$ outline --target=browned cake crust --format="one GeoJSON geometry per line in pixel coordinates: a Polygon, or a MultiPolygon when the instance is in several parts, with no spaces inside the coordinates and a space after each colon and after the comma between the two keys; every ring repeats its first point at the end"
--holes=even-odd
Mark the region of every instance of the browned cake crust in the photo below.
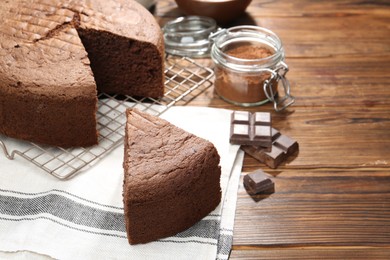
{"type": "Polygon", "coordinates": [[[135,1],[127,0],[106,1],[102,0],[83,0],[79,1],[65,0],[12,0],[0,3],[0,133],[13,137],[41,143],[65,147],[80,146],[89,146],[97,143],[98,135],[96,129],[97,90],[106,92],[139,96],[159,97],[163,95],[163,63],[164,47],[160,28],[151,14],[135,1]]]}
{"type": "Polygon", "coordinates": [[[219,204],[221,199],[220,178],[221,170],[219,164],[220,157],[212,143],[187,132],[160,118],[135,110],[128,109],[127,116],[124,162],[124,176],[123,195],[126,227],[129,243],[134,244],[148,242],[165,237],[174,235],[190,227],[207,215],[219,204]]]}

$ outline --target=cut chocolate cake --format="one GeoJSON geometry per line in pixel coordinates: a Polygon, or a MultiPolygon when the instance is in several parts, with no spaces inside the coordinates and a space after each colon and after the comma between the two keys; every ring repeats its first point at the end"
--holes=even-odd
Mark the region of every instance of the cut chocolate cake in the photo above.
{"type": "Polygon", "coordinates": [[[164,88],[163,77],[164,47],[161,29],[152,15],[145,8],[133,0],[4,0],[0,5],[0,134],[35,142],[65,147],[88,146],[98,143],[96,124],[97,91],[155,98],[163,96],[164,88]]]}
{"type": "Polygon", "coordinates": [[[220,158],[216,149],[212,143],[185,131],[162,119],[134,109],[127,109],[127,116],[124,161],[124,176],[123,195],[127,235],[130,244],[145,243],[162,238],[174,235],[190,227],[200,220],[217,207],[221,199],[220,181],[221,169],[219,165],[220,158]]]}

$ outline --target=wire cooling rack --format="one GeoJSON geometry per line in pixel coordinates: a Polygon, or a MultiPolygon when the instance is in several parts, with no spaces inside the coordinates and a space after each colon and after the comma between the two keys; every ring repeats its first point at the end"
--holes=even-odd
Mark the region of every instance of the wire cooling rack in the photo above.
{"type": "Polygon", "coordinates": [[[126,108],[136,108],[156,116],[160,115],[174,105],[185,105],[212,85],[211,79],[213,75],[212,70],[199,64],[190,58],[184,57],[167,56],[166,60],[165,79],[165,95],[160,99],[155,99],[147,98],[137,99],[129,96],[117,95],[111,95],[104,93],[100,93],[98,97],[97,126],[99,133],[99,144],[88,148],[79,148],[65,149],[57,147],[43,145],[17,140],[0,135],[0,146],[7,158],[13,160],[18,155],[52,175],[60,179],[68,179],[73,176],[81,170],[91,166],[114,148],[123,143],[124,132],[124,128],[126,121],[125,113],[126,108]]]}

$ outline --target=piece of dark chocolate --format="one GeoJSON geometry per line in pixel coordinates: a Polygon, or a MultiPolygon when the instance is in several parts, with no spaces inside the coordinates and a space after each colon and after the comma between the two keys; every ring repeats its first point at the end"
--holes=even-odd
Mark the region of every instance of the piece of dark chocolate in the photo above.
{"type": "Polygon", "coordinates": [[[274,191],[274,183],[271,178],[272,178],[272,176],[265,173],[261,170],[260,169],[253,172],[246,174],[243,179],[244,186],[248,193],[248,194],[253,195],[268,191],[274,191]]]}
{"type": "Polygon", "coordinates": [[[245,152],[259,161],[264,163],[271,168],[276,168],[290,156],[299,150],[299,146],[298,142],[285,135],[280,134],[279,130],[272,128],[272,145],[271,149],[267,149],[263,147],[259,146],[251,146],[245,145],[241,147],[245,152]]]}
{"type": "Polygon", "coordinates": [[[271,116],[269,112],[258,112],[252,113],[245,111],[233,111],[231,117],[230,143],[234,144],[245,145],[250,145],[267,147],[271,147],[272,143],[271,132],[271,116]]]}

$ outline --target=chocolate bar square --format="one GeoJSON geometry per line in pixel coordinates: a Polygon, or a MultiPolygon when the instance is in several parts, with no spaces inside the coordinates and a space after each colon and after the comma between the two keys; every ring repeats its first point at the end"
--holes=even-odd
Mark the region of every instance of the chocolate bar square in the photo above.
{"type": "Polygon", "coordinates": [[[263,147],[259,146],[248,146],[246,145],[241,147],[245,152],[259,161],[264,163],[271,168],[276,168],[282,163],[290,156],[299,150],[299,146],[298,142],[285,135],[283,135],[276,129],[272,128],[272,144],[271,149],[267,149],[263,147]]]}
{"type": "Polygon", "coordinates": [[[245,189],[247,190],[248,194],[253,195],[258,194],[264,192],[274,191],[274,182],[271,180],[272,176],[265,173],[261,170],[260,169],[253,172],[246,174],[243,179],[245,189]]]}
{"type": "Polygon", "coordinates": [[[267,147],[271,147],[272,143],[271,132],[271,116],[269,112],[258,112],[252,113],[245,111],[233,111],[231,117],[230,143],[234,144],[245,145],[251,145],[267,147]]]}

